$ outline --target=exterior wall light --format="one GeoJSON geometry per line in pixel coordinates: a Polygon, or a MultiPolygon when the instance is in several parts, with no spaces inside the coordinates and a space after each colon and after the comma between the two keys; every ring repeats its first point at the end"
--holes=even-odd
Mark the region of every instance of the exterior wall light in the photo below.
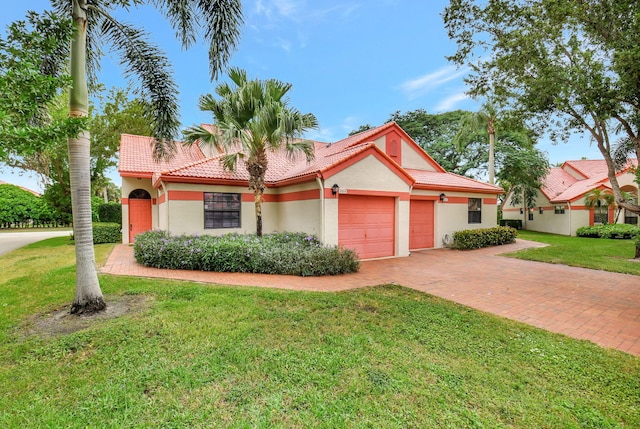
{"type": "Polygon", "coordinates": [[[332,194],[334,196],[337,194],[340,188],[338,184],[334,184],[331,188],[332,194]]]}
{"type": "Polygon", "coordinates": [[[448,199],[444,193],[441,193],[439,196],[440,201],[443,202],[447,202],[448,200],[448,199]]]}

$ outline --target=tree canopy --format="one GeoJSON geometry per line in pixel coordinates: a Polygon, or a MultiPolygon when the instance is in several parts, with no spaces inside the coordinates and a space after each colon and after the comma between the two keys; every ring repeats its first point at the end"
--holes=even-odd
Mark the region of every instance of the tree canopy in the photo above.
{"type": "Polygon", "coordinates": [[[66,117],[52,117],[51,110],[55,101],[70,85],[70,76],[53,65],[57,56],[70,42],[72,31],[71,21],[50,13],[38,14],[30,11],[25,19],[8,25],[6,37],[0,37],[0,160],[5,161],[11,156],[18,154],[33,154],[59,140],[78,133],[79,129],[83,126],[83,121],[66,117]]]}
{"type": "Polygon", "coordinates": [[[640,26],[637,0],[556,0],[491,0],[487,1],[451,0],[443,15],[449,37],[457,43],[457,52],[449,59],[460,65],[470,66],[471,73],[467,80],[472,96],[490,95],[523,119],[538,133],[548,132],[554,141],[564,141],[574,132],[586,132],[597,145],[608,166],[608,176],[618,203],[624,207],[640,213],[640,207],[624,201],[616,176],[616,165],[613,155],[620,139],[627,141],[625,155],[640,156],[640,46],[637,42],[640,26]]]}

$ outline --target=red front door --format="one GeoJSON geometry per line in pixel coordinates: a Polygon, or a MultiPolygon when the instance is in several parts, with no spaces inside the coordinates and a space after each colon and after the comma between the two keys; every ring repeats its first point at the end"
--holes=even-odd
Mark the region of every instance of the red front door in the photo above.
{"type": "Polygon", "coordinates": [[[411,250],[415,249],[434,248],[434,202],[426,200],[410,200],[410,226],[409,247],[411,250]]]}
{"type": "Polygon", "coordinates": [[[138,234],[152,229],[151,199],[133,199],[129,198],[129,242],[132,243],[136,235],[138,234]]]}

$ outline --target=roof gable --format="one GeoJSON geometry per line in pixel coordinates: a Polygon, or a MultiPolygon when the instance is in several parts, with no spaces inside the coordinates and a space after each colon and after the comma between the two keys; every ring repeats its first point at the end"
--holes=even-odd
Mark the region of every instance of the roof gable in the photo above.
{"type": "MultiPolygon", "coordinates": [[[[551,203],[564,202],[568,201],[572,202],[581,198],[587,193],[596,188],[610,188],[608,181],[608,170],[606,162],[603,158],[602,160],[577,160],[564,162],[561,167],[555,167],[550,169],[543,182],[541,189],[542,193],[548,198],[551,203]]],[[[618,176],[629,170],[630,166],[617,173],[618,176]]],[[[637,159],[632,159],[629,165],[637,165],[637,159]]]]}

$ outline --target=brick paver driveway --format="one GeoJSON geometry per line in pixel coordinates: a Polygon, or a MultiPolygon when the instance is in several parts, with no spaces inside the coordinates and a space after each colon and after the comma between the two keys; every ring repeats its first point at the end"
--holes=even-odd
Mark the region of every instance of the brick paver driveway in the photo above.
{"type": "Polygon", "coordinates": [[[443,249],[414,252],[410,257],[363,262],[359,273],[330,277],[305,278],[293,276],[246,274],[154,269],[141,266],[134,261],[132,247],[125,245],[117,245],[102,269],[103,273],[149,277],[179,279],[231,285],[247,285],[311,291],[337,291],[389,283],[395,283],[450,300],[470,307],[580,339],[587,339],[604,347],[614,348],[640,356],[640,277],[629,275],[507,258],[498,254],[541,245],[537,243],[518,240],[515,244],[463,252],[443,249]]]}

